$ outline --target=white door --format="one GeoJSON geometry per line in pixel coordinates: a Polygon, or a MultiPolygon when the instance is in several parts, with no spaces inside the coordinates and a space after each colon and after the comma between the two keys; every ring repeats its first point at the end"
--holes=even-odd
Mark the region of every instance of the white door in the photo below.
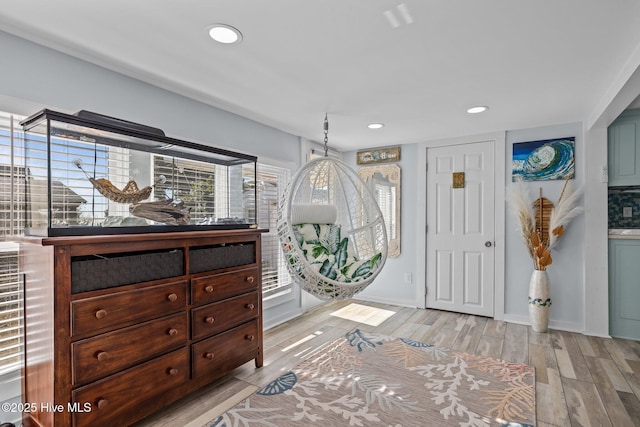
{"type": "Polygon", "coordinates": [[[427,154],[427,307],[431,308],[492,317],[494,313],[494,141],[487,141],[442,147],[429,148],[427,154]],[[464,188],[453,188],[453,172],[464,172],[464,188]]]}

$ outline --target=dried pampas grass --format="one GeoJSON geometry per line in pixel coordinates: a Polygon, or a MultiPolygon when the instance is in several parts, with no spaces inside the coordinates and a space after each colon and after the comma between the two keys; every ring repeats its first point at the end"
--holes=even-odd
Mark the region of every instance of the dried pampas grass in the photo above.
{"type": "Polygon", "coordinates": [[[574,218],[585,210],[578,204],[582,195],[581,189],[576,190],[573,184],[570,180],[566,180],[556,206],[552,209],[549,222],[549,228],[551,231],[549,237],[549,249],[553,248],[557,243],[559,237],[563,235],[565,226],[574,218]]]}
{"type": "Polygon", "coordinates": [[[536,234],[535,229],[535,213],[531,198],[528,190],[521,181],[517,181],[511,188],[508,195],[509,205],[515,217],[519,220],[521,236],[525,244],[531,258],[535,260],[535,246],[532,241],[532,235],[536,234]]]}
{"type": "Polygon", "coordinates": [[[585,210],[578,204],[582,195],[582,190],[576,190],[572,182],[567,178],[557,203],[551,210],[549,218],[548,236],[542,236],[543,230],[536,230],[536,216],[534,206],[536,202],[532,201],[528,190],[522,181],[517,181],[512,185],[508,195],[508,199],[511,210],[519,222],[521,235],[536,270],[545,270],[552,262],[550,251],[557,243],[559,237],[563,235],[569,222],[585,210]]]}

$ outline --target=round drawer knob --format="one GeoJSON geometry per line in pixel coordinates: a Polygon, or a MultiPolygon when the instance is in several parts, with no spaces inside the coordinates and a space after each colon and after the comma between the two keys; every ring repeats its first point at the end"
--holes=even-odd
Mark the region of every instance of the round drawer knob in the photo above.
{"type": "Polygon", "coordinates": [[[205,318],[205,322],[211,324],[213,324],[215,322],[215,318],[211,316],[209,316],[205,318]]]}
{"type": "Polygon", "coordinates": [[[167,298],[168,298],[169,301],[174,302],[178,299],[178,298],[177,294],[173,293],[169,294],[167,298]]]}
{"type": "Polygon", "coordinates": [[[247,278],[246,276],[246,281],[249,283],[253,283],[255,279],[254,278],[253,276],[248,276],[247,278]]]}
{"type": "Polygon", "coordinates": [[[172,336],[176,336],[178,334],[178,330],[174,328],[171,328],[167,331],[168,335],[172,336]]]}
{"type": "Polygon", "coordinates": [[[108,404],[108,400],[103,398],[99,398],[96,405],[98,409],[104,409],[106,408],[108,404]]]}
{"type": "Polygon", "coordinates": [[[245,307],[250,310],[253,310],[255,308],[254,304],[246,304],[245,307]]]}
{"type": "Polygon", "coordinates": [[[251,335],[247,335],[246,334],[245,339],[249,341],[253,341],[255,340],[255,336],[251,335]]]}
{"type": "Polygon", "coordinates": [[[214,354],[210,352],[208,352],[204,354],[204,358],[208,359],[209,360],[213,360],[214,358],[214,354]]]}
{"type": "Polygon", "coordinates": [[[167,372],[168,372],[168,374],[172,376],[176,376],[178,373],[179,372],[177,368],[169,368],[167,372]]]}
{"type": "Polygon", "coordinates": [[[96,311],[95,316],[97,319],[101,319],[107,316],[107,311],[103,309],[100,309],[96,311]]]}
{"type": "Polygon", "coordinates": [[[209,285],[205,287],[205,291],[208,293],[213,293],[214,289],[213,286],[209,285]]]}
{"type": "Polygon", "coordinates": [[[97,360],[100,362],[106,361],[109,357],[109,355],[107,352],[103,351],[99,351],[96,355],[97,360]]]}

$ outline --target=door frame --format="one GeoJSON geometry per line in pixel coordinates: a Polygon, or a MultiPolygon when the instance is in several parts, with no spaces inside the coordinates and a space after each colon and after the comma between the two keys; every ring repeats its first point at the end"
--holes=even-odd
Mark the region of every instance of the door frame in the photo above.
{"type": "MultiPolygon", "coordinates": [[[[467,136],[429,141],[419,144],[418,187],[418,195],[426,195],[427,183],[427,150],[431,148],[473,143],[477,142],[494,141],[494,226],[495,235],[494,260],[494,320],[504,320],[505,294],[505,222],[506,206],[505,202],[506,184],[506,132],[497,132],[471,136],[467,136]]],[[[417,277],[419,281],[416,287],[416,297],[417,307],[426,308],[426,289],[427,271],[426,266],[427,242],[426,235],[427,225],[426,221],[428,197],[424,197],[424,203],[419,204],[416,227],[417,230],[424,230],[418,234],[417,248],[424,248],[424,251],[417,250],[417,277]]]]}

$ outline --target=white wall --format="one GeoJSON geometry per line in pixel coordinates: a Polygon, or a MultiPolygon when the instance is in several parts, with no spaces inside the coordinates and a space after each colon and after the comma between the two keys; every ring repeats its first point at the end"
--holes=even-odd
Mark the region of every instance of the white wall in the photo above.
{"type": "Polygon", "coordinates": [[[588,190],[585,194],[585,236],[584,257],[585,284],[584,307],[585,316],[584,329],[585,334],[601,336],[609,336],[608,267],[608,192],[607,183],[603,181],[601,174],[601,167],[607,164],[607,127],[600,126],[588,130],[585,137],[586,159],[585,172],[586,186],[588,190]]]}
{"type": "MultiPolygon", "coordinates": [[[[550,279],[552,304],[550,318],[550,327],[575,331],[582,331],[584,319],[583,301],[584,297],[584,247],[585,237],[584,214],[571,221],[552,253],[553,263],[546,269],[550,279]]],[[[520,235],[518,220],[507,210],[505,231],[506,235],[505,288],[505,320],[528,323],[528,284],[533,269],[531,260],[520,235]]],[[[585,148],[582,123],[575,123],[531,129],[508,131],[506,135],[506,177],[507,195],[511,180],[511,164],[513,143],[575,136],[575,145],[576,176],[574,183],[578,188],[585,184],[585,148]]],[[[525,183],[533,200],[539,196],[539,189],[542,188],[542,195],[556,204],[565,181],[560,180],[529,182],[525,183]]]]}
{"type": "Polygon", "coordinates": [[[261,157],[277,157],[279,161],[292,163],[298,166],[300,157],[298,137],[208,105],[72,57],[0,31],[0,46],[3,56],[0,84],[0,94],[5,102],[17,101],[15,105],[1,105],[7,112],[31,114],[37,111],[17,111],[20,103],[71,113],[84,109],[163,129],[168,136],[189,140],[203,144],[247,153],[261,157]]]}
{"type": "MultiPolygon", "coordinates": [[[[357,297],[367,300],[414,307],[419,305],[416,301],[416,287],[419,280],[417,276],[418,270],[416,256],[425,251],[418,249],[416,235],[417,231],[415,225],[416,213],[420,211],[419,204],[424,203],[425,195],[420,193],[417,179],[419,150],[418,144],[401,145],[401,160],[397,163],[401,169],[401,227],[400,236],[401,252],[399,257],[387,259],[385,266],[375,280],[357,297]],[[405,283],[404,272],[412,274],[412,283],[405,283]]],[[[355,152],[344,153],[344,161],[357,171],[355,152]]]]}

